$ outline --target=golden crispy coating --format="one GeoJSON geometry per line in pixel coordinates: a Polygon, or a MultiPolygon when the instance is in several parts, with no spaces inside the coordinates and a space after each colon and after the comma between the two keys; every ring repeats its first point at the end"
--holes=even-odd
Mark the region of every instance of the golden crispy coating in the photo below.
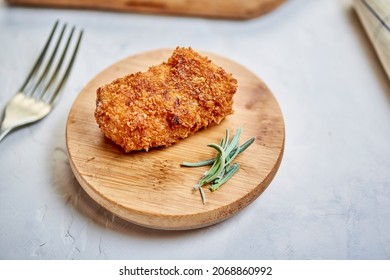
{"type": "Polygon", "coordinates": [[[97,95],[95,117],[98,124],[105,136],[121,146],[127,152],[162,146],[169,146],[178,141],[187,137],[201,129],[221,122],[227,115],[232,114],[233,98],[237,88],[237,80],[221,68],[216,66],[206,57],[201,56],[190,48],[183,48],[177,47],[168,61],[156,66],[152,66],[146,72],[127,75],[97,89],[97,95]]]}

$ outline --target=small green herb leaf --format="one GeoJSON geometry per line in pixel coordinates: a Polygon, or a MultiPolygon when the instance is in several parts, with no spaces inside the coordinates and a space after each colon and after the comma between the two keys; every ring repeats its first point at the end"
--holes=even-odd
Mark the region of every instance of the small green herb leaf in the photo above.
{"type": "Polygon", "coordinates": [[[253,137],[240,146],[238,146],[239,139],[242,131],[239,127],[234,136],[229,140],[230,135],[228,128],[226,131],[225,137],[221,139],[220,144],[211,143],[207,146],[214,148],[217,152],[217,155],[213,158],[206,160],[195,162],[182,162],[181,165],[185,167],[198,167],[211,165],[210,169],[204,173],[199,182],[195,185],[194,189],[197,190],[199,189],[203,204],[207,203],[206,202],[205,194],[202,186],[209,184],[210,191],[214,192],[231,178],[239,169],[240,165],[236,163],[231,164],[236,157],[244,151],[255,141],[255,137],[253,137]]]}

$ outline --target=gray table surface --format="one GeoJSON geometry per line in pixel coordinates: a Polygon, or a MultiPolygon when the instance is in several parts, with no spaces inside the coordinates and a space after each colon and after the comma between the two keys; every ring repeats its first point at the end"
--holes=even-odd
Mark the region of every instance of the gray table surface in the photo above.
{"type": "Polygon", "coordinates": [[[349,1],[325,0],[318,1],[290,0],[273,12],[251,20],[238,21],[79,10],[9,7],[4,1],[0,1],[0,103],[1,109],[20,86],[40,50],[53,23],[57,19],[82,27],[85,32],[80,52],[60,103],[46,120],[17,131],[5,138],[0,144],[0,259],[390,259],[390,83],[349,1]],[[109,65],[127,56],[159,48],[172,48],[177,46],[187,46],[225,56],[243,65],[260,77],[273,92],[280,105],[285,119],[286,131],[285,153],[278,173],[266,191],[255,201],[229,220],[207,228],[181,232],[173,232],[148,229],[128,223],[114,216],[95,203],[81,188],[72,173],[66,153],[65,129],[68,113],[77,95],[90,79],[109,65]]]}

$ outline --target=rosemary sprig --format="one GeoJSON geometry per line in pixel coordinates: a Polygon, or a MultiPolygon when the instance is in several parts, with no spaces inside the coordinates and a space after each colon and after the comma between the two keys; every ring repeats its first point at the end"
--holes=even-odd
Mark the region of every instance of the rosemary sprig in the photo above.
{"type": "Polygon", "coordinates": [[[199,182],[195,185],[194,189],[200,191],[201,197],[204,205],[206,202],[203,186],[210,184],[209,190],[213,192],[215,191],[230,179],[239,169],[240,165],[237,163],[232,163],[237,156],[244,151],[255,141],[255,137],[253,137],[240,146],[238,146],[239,139],[241,135],[241,128],[238,128],[235,135],[230,140],[229,138],[230,134],[228,128],[226,131],[225,137],[221,139],[220,144],[216,144],[212,143],[207,145],[213,148],[217,151],[217,155],[213,158],[197,162],[182,162],[181,166],[190,167],[198,167],[211,165],[210,169],[204,173],[199,182]]]}

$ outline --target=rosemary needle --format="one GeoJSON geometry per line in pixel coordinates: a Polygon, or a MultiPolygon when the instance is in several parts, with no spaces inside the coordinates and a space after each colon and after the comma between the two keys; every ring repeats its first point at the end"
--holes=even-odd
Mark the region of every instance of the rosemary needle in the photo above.
{"type": "Polygon", "coordinates": [[[212,148],[213,148],[217,151],[217,155],[213,158],[206,160],[195,162],[182,162],[181,165],[187,167],[198,167],[211,165],[210,169],[205,172],[194,188],[195,190],[199,189],[203,204],[207,203],[206,202],[205,194],[202,186],[209,184],[210,191],[214,192],[231,178],[239,169],[240,165],[237,163],[232,163],[237,156],[244,151],[255,141],[255,137],[253,137],[240,146],[238,146],[239,139],[241,135],[241,128],[238,128],[234,136],[230,139],[230,134],[228,128],[226,131],[225,137],[221,139],[220,144],[216,144],[212,143],[207,145],[212,148]]]}
{"type": "Polygon", "coordinates": [[[239,165],[238,163],[234,163],[232,167],[226,173],[226,175],[219,180],[213,184],[211,185],[210,189],[212,192],[216,191],[219,187],[229,180],[238,170],[240,166],[239,165]]]}
{"type": "Polygon", "coordinates": [[[211,158],[213,159],[203,160],[205,161],[193,162],[182,162],[181,166],[192,167],[198,167],[210,165],[214,163],[215,159],[216,158],[211,158]]]}
{"type": "Polygon", "coordinates": [[[201,197],[203,204],[206,204],[206,200],[203,188],[200,187],[199,189],[201,197]]]}

